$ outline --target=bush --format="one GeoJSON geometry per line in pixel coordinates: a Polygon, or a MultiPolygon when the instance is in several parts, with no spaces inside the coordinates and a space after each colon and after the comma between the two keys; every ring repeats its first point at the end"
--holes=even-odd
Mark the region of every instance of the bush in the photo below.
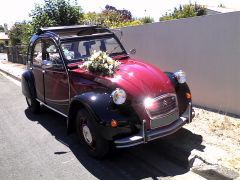
{"type": "Polygon", "coordinates": [[[175,19],[186,18],[190,17],[206,15],[207,13],[206,8],[203,6],[199,5],[195,3],[193,6],[193,4],[185,5],[182,8],[181,4],[178,9],[176,8],[173,9],[175,10],[171,13],[167,13],[159,19],[160,21],[171,20],[175,19]]]}
{"type": "Polygon", "coordinates": [[[138,19],[144,24],[151,23],[155,22],[154,21],[154,19],[152,17],[148,16],[138,19]]]}

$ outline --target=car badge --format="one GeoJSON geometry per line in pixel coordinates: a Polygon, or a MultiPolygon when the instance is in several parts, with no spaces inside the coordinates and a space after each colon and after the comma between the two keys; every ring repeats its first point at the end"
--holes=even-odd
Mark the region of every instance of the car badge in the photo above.
{"type": "Polygon", "coordinates": [[[166,100],[164,100],[162,104],[164,106],[162,107],[167,106],[167,104],[168,104],[166,100]]]}

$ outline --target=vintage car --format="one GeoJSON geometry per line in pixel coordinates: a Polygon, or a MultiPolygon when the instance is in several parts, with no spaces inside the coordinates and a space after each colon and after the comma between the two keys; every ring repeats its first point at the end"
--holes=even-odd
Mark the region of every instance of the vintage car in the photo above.
{"type": "Polygon", "coordinates": [[[172,134],[180,129],[184,125],[191,122],[194,115],[192,108],[192,99],[190,90],[186,82],[186,76],[182,69],[173,73],[167,72],[162,72],[159,68],[142,61],[131,58],[124,48],[115,34],[108,29],[95,26],[86,25],[82,26],[72,26],[41,28],[31,38],[28,50],[27,69],[22,76],[22,92],[25,97],[30,110],[35,113],[39,112],[41,105],[45,106],[67,118],[67,129],[68,133],[76,132],[83,145],[92,156],[97,158],[104,157],[109,151],[110,147],[123,148],[129,147],[145,143],[172,134]]]}

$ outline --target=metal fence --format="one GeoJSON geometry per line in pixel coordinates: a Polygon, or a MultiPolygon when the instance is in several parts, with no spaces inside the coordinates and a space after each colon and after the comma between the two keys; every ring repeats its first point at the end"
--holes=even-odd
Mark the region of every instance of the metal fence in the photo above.
{"type": "Polygon", "coordinates": [[[6,52],[8,56],[8,61],[15,63],[24,64],[26,64],[27,56],[26,50],[26,46],[18,46],[20,45],[17,46],[7,47],[6,52]]]}

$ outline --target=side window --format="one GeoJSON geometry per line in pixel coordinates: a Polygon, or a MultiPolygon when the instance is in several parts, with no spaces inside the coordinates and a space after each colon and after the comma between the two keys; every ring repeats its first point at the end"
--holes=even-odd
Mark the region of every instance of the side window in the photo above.
{"type": "Polygon", "coordinates": [[[42,62],[42,44],[40,40],[38,41],[37,42],[34,47],[33,54],[33,65],[41,66],[42,62]]]}
{"type": "Polygon", "coordinates": [[[70,42],[72,43],[64,43],[62,46],[63,51],[64,55],[67,60],[71,60],[77,58],[81,57],[80,56],[79,54],[77,57],[77,52],[74,51],[75,48],[76,50],[76,43],[74,42],[70,42]]]}
{"type": "Polygon", "coordinates": [[[52,63],[52,69],[64,69],[63,62],[59,53],[58,49],[53,41],[49,40],[45,40],[44,43],[44,60],[51,61],[52,63]]]}

